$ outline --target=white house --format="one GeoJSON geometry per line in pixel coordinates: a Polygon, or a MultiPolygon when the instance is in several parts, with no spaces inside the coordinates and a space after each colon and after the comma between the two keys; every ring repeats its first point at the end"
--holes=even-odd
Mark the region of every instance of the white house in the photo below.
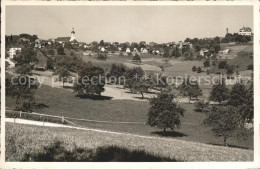
{"type": "Polygon", "coordinates": [[[148,50],[145,48],[141,48],[141,54],[148,54],[148,50]]]}
{"type": "Polygon", "coordinates": [[[130,53],[131,52],[130,48],[127,48],[126,51],[126,53],[130,53]]]}
{"type": "Polygon", "coordinates": [[[10,48],[8,52],[7,52],[9,56],[9,58],[13,59],[12,58],[17,54],[17,51],[20,52],[21,52],[21,48],[10,48]]]}
{"type": "Polygon", "coordinates": [[[200,55],[203,56],[204,56],[210,51],[208,49],[204,48],[203,47],[200,51],[200,55]]]}
{"type": "Polygon", "coordinates": [[[251,28],[247,27],[244,27],[240,29],[239,30],[238,34],[240,35],[247,36],[252,36],[252,32],[251,28]]]}

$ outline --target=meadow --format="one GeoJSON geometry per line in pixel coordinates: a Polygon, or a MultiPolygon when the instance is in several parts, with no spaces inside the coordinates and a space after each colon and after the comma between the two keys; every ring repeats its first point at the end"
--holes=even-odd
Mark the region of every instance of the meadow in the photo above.
{"type": "MultiPolygon", "coordinates": [[[[202,123],[207,114],[194,111],[194,104],[179,103],[185,110],[184,117],[181,117],[182,126],[166,135],[163,134],[162,129],[152,127],[145,125],[147,118],[147,114],[149,107],[149,101],[119,100],[115,100],[106,97],[102,97],[96,100],[76,97],[73,92],[60,88],[54,88],[44,85],[41,88],[37,89],[35,98],[37,103],[39,103],[44,106],[35,110],[35,112],[40,113],[74,118],[96,120],[101,121],[124,122],[135,122],[132,124],[104,123],[84,121],[68,119],[76,124],[76,125],[89,128],[94,128],[98,129],[143,135],[158,137],[164,137],[189,141],[200,142],[210,144],[222,145],[223,141],[222,138],[215,137],[210,133],[210,129],[202,125],[202,123]]],[[[251,136],[246,140],[238,141],[235,139],[229,139],[228,143],[232,146],[253,149],[253,137],[251,136]]],[[[6,106],[13,109],[14,103],[14,99],[7,95],[6,100],[6,106]]]]}
{"type": "Polygon", "coordinates": [[[235,148],[217,146],[174,139],[162,138],[141,137],[132,135],[122,134],[118,134],[94,131],[84,131],[72,129],[60,128],[55,128],[43,127],[8,123],[6,125],[6,161],[19,161],[30,155],[37,153],[43,153],[47,150],[43,147],[49,146],[58,141],[63,142],[64,146],[67,150],[73,150],[75,147],[83,149],[96,149],[105,146],[115,146],[123,148],[129,151],[141,151],[146,150],[144,151],[157,157],[171,159],[174,161],[253,161],[253,151],[235,148]]]}

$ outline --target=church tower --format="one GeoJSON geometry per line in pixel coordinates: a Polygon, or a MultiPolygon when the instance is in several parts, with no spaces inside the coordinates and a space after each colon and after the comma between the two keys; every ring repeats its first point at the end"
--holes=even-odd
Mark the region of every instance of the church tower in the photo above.
{"type": "Polygon", "coordinates": [[[70,41],[72,41],[76,39],[75,34],[74,28],[72,28],[71,37],[70,41]]]}
{"type": "Polygon", "coordinates": [[[228,32],[228,28],[226,28],[226,34],[230,33],[228,32]]]}

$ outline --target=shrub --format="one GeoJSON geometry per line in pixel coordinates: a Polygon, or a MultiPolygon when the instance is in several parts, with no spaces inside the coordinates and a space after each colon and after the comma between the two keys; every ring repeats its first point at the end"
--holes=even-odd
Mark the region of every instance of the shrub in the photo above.
{"type": "Polygon", "coordinates": [[[197,73],[201,73],[202,71],[200,65],[197,69],[197,73]]]}
{"type": "Polygon", "coordinates": [[[227,62],[225,61],[220,61],[218,65],[218,69],[225,69],[227,66],[227,62]]]}
{"type": "Polygon", "coordinates": [[[192,69],[193,72],[197,71],[197,67],[195,66],[193,66],[192,69]]]}
{"type": "Polygon", "coordinates": [[[253,64],[249,64],[247,67],[247,70],[253,70],[253,64]]]}
{"type": "Polygon", "coordinates": [[[99,53],[97,59],[100,60],[106,60],[107,59],[107,55],[104,53],[99,53]]]}

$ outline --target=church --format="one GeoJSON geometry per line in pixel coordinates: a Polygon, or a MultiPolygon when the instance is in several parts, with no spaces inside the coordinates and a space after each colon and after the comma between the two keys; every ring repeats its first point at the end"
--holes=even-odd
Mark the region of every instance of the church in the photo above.
{"type": "Polygon", "coordinates": [[[72,28],[71,35],[70,37],[59,37],[56,39],[54,40],[57,42],[61,44],[67,42],[74,42],[74,44],[76,40],[74,28],[72,28]]]}

